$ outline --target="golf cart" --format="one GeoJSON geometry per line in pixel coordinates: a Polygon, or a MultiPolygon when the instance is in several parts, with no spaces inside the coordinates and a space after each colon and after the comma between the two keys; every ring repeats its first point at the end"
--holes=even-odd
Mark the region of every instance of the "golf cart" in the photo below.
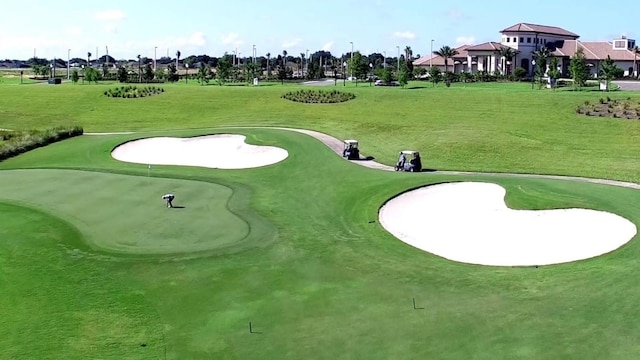
{"type": "Polygon", "coordinates": [[[343,157],[344,157],[350,160],[356,160],[360,159],[360,156],[358,146],[358,141],[356,140],[344,140],[344,144],[343,157]]]}
{"type": "Polygon", "coordinates": [[[420,154],[416,151],[405,150],[400,152],[399,160],[395,167],[395,171],[422,172],[422,166],[420,154]],[[411,160],[407,161],[407,159],[408,158],[411,160]]]}

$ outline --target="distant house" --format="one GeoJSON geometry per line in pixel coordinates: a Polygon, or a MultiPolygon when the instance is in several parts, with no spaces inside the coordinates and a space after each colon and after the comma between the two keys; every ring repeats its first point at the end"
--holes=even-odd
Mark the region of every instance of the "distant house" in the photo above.
{"type": "MultiPolygon", "coordinates": [[[[507,68],[512,70],[517,67],[525,69],[530,76],[535,69],[532,65],[533,52],[545,47],[551,51],[551,56],[559,59],[559,67],[564,77],[569,75],[568,71],[570,59],[578,49],[582,48],[592,75],[596,76],[600,69],[601,62],[609,56],[623,70],[625,76],[638,76],[637,68],[633,68],[635,59],[640,63],[640,54],[634,54],[635,40],[629,39],[623,36],[610,42],[604,41],[579,41],[579,35],[558,27],[524,23],[520,23],[501,30],[501,42],[491,42],[475,45],[464,45],[456,48],[458,55],[449,60],[449,71],[456,73],[466,72],[473,73],[480,71],[507,73],[507,68]],[[516,52],[516,56],[510,62],[500,56],[501,47],[512,47],[516,52]]],[[[430,55],[414,60],[414,66],[428,67],[437,66],[444,72],[444,59],[436,55],[430,55]]]]}

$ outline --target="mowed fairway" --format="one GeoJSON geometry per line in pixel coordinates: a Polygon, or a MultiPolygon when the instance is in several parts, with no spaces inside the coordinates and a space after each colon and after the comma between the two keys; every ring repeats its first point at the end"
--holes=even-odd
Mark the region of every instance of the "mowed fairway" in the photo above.
{"type": "Polygon", "coordinates": [[[141,133],[73,138],[0,162],[0,288],[0,331],[0,353],[8,358],[219,359],[468,359],[630,359],[639,354],[640,314],[637,308],[640,247],[636,238],[614,252],[592,259],[554,266],[501,268],[456,263],[418,250],[394,238],[377,223],[378,209],[387,199],[407,189],[447,181],[481,181],[498,183],[507,190],[506,203],[516,209],[588,208],[612,212],[640,225],[640,191],[596,184],[492,175],[411,174],[372,170],[345,161],[315,139],[292,131],[220,126],[241,125],[275,125],[303,127],[361,140],[363,153],[392,164],[399,149],[409,147],[422,151],[425,168],[553,173],[631,180],[640,169],[636,154],[640,146],[632,141],[640,129],[635,122],[578,118],[569,106],[600,94],[527,92],[524,84],[481,84],[464,88],[410,89],[347,88],[357,94],[356,100],[338,105],[289,104],[278,97],[293,86],[268,86],[257,88],[169,85],[165,94],[140,101],[100,98],[105,86],[1,86],[0,127],[14,128],[73,122],[85,125],[86,130],[146,130],[141,133]],[[135,138],[154,136],[191,136],[218,133],[244,134],[250,144],[280,146],[291,154],[285,161],[259,169],[227,170],[155,165],[149,174],[147,165],[116,162],[109,154],[116,145],[135,138]],[[20,97],[8,89],[51,100],[54,105],[26,107],[20,97]],[[181,209],[167,209],[159,196],[174,191],[181,209]],[[529,106],[512,100],[520,96],[529,106]],[[209,248],[199,251],[202,239],[209,248]],[[510,134],[522,134],[505,143],[510,134]],[[433,107],[435,100],[448,106],[433,107]],[[559,113],[548,113],[556,105],[559,113]]]}

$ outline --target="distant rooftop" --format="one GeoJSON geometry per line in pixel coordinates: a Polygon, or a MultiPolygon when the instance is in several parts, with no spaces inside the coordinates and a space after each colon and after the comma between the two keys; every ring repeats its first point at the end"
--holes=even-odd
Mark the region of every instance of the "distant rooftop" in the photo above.
{"type": "Polygon", "coordinates": [[[557,35],[572,37],[575,39],[579,38],[579,35],[559,27],[542,25],[533,24],[525,23],[519,23],[502,30],[501,33],[508,32],[532,32],[544,34],[557,35]]]}

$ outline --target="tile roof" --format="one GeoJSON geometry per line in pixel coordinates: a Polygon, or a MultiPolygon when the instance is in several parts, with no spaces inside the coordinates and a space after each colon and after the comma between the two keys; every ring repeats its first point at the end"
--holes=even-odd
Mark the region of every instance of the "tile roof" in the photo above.
{"type": "MultiPolygon", "coordinates": [[[[595,41],[585,42],[577,40],[565,40],[547,44],[548,48],[552,52],[552,56],[563,57],[570,57],[574,55],[578,48],[582,48],[585,56],[586,60],[601,60],[605,59],[609,56],[616,61],[633,61],[635,54],[631,51],[626,49],[614,50],[611,42],[601,41],[595,41]]],[[[636,58],[640,61],[640,55],[636,58]]]]}
{"type": "Polygon", "coordinates": [[[533,32],[546,34],[566,36],[575,38],[579,38],[579,35],[559,27],[541,25],[525,23],[519,23],[502,30],[501,33],[508,32],[533,32]]]}
{"type": "MultiPolygon", "coordinates": [[[[432,54],[431,55],[425,56],[417,59],[413,62],[414,66],[428,66],[431,64],[437,66],[445,66],[444,58],[438,55],[432,54]]],[[[453,57],[453,60],[449,60],[449,65],[452,65],[455,59],[462,59],[466,60],[468,54],[467,49],[473,45],[463,45],[454,49],[459,53],[453,57]]]]}
{"type": "Polygon", "coordinates": [[[480,44],[473,46],[471,46],[466,49],[468,51],[499,51],[503,46],[503,45],[497,42],[488,42],[480,44]]]}

